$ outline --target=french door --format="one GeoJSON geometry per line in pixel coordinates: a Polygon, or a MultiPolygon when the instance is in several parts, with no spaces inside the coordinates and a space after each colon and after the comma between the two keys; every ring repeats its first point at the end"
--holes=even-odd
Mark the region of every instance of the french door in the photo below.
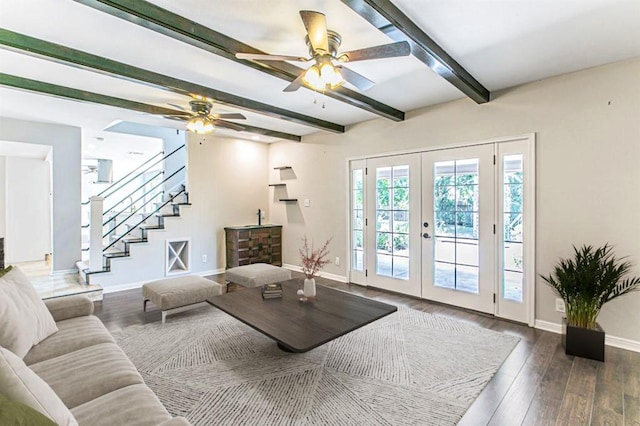
{"type": "Polygon", "coordinates": [[[422,154],[422,207],[423,217],[422,262],[422,297],[428,299],[488,313],[494,313],[494,204],[494,145],[479,145],[470,147],[427,152],[422,154]]]}
{"type": "Polygon", "coordinates": [[[367,268],[367,282],[375,282],[376,287],[419,297],[421,293],[420,248],[420,157],[414,154],[410,154],[366,160],[366,234],[367,238],[366,263],[371,266],[367,268]]]}
{"type": "Polygon", "coordinates": [[[361,284],[488,313],[533,325],[534,318],[535,246],[535,142],[532,136],[493,143],[480,144],[464,147],[350,161],[350,281],[361,284]]]}

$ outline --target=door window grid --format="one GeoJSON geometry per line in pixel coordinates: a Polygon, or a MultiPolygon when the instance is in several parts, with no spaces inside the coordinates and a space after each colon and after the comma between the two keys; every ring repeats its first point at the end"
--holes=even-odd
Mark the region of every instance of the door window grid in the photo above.
{"type": "Polygon", "coordinates": [[[435,227],[434,242],[435,246],[434,267],[434,282],[436,286],[476,293],[479,291],[479,250],[478,241],[479,219],[478,173],[479,159],[468,159],[464,160],[439,162],[434,164],[434,203],[435,227]]]}
{"type": "Polygon", "coordinates": [[[376,168],[376,274],[402,279],[409,279],[409,165],[376,168]]]}
{"type": "Polygon", "coordinates": [[[523,299],[523,191],[523,154],[517,155],[506,155],[503,159],[503,221],[504,225],[503,246],[503,273],[502,298],[521,303],[523,299]]]}
{"type": "Polygon", "coordinates": [[[364,204],[363,169],[356,169],[352,171],[352,249],[352,269],[358,271],[364,271],[364,204]]]}

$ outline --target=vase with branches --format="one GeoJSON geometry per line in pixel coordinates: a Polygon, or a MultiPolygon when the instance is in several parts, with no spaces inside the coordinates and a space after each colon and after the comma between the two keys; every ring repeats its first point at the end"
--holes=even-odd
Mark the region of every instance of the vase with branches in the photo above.
{"type": "Polygon", "coordinates": [[[333,237],[328,239],[319,249],[314,250],[312,246],[310,247],[306,234],[303,239],[303,245],[299,250],[301,261],[302,272],[304,273],[305,277],[303,295],[306,298],[312,298],[316,296],[315,283],[315,277],[322,269],[326,265],[331,262],[328,260],[329,251],[328,247],[333,237]]]}

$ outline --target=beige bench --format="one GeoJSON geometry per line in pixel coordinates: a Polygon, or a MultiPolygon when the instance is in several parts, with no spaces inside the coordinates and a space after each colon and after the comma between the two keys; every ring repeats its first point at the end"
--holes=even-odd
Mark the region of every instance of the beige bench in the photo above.
{"type": "Polygon", "coordinates": [[[222,285],[208,279],[198,276],[192,275],[188,275],[149,282],[143,285],[142,290],[144,299],[143,310],[146,311],[147,302],[150,301],[161,309],[162,313],[162,323],[165,323],[167,314],[172,310],[173,313],[183,311],[190,308],[194,305],[205,301],[222,293],[222,285]]]}
{"type": "Polygon", "coordinates": [[[263,263],[257,263],[255,264],[235,267],[225,271],[225,279],[228,283],[238,284],[247,287],[256,287],[268,284],[290,280],[291,278],[291,271],[274,265],[263,263]]]}

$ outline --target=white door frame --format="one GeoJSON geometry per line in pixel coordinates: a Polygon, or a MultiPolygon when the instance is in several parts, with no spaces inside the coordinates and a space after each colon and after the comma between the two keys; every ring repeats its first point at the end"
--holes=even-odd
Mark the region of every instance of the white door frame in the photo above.
{"type": "MultiPolygon", "coordinates": [[[[466,147],[478,145],[521,141],[525,143],[527,148],[524,161],[525,172],[529,177],[529,181],[524,190],[525,237],[528,241],[524,253],[524,260],[528,266],[524,271],[526,283],[524,293],[526,298],[527,324],[533,328],[535,320],[536,266],[535,262],[536,258],[535,252],[536,248],[536,178],[535,174],[536,168],[535,154],[536,150],[536,133],[528,133],[508,137],[494,138],[478,141],[473,141],[436,146],[386,152],[361,156],[347,157],[346,162],[346,170],[350,171],[350,164],[353,161],[364,160],[382,157],[424,152],[462,147],[466,147]]],[[[350,220],[347,221],[346,253],[351,253],[350,220]]],[[[348,279],[351,282],[351,254],[347,263],[348,279]]],[[[499,303],[496,303],[496,316],[501,316],[499,303]]],[[[351,215],[351,203],[347,202],[348,209],[347,218],[351,215]]],[[[350,185],[347,185],[347,200],[350,200],[350,185]]],[[[502,263],[496,262],[496,268],[501,270],[502,263]]],[[[496,284],[496,293],[500,290],[496,284]]],[[[367,267],[365,254],[365,268],[367,267]]],[[[346,174],[350,177],[350,172],[346,174]]]]}

